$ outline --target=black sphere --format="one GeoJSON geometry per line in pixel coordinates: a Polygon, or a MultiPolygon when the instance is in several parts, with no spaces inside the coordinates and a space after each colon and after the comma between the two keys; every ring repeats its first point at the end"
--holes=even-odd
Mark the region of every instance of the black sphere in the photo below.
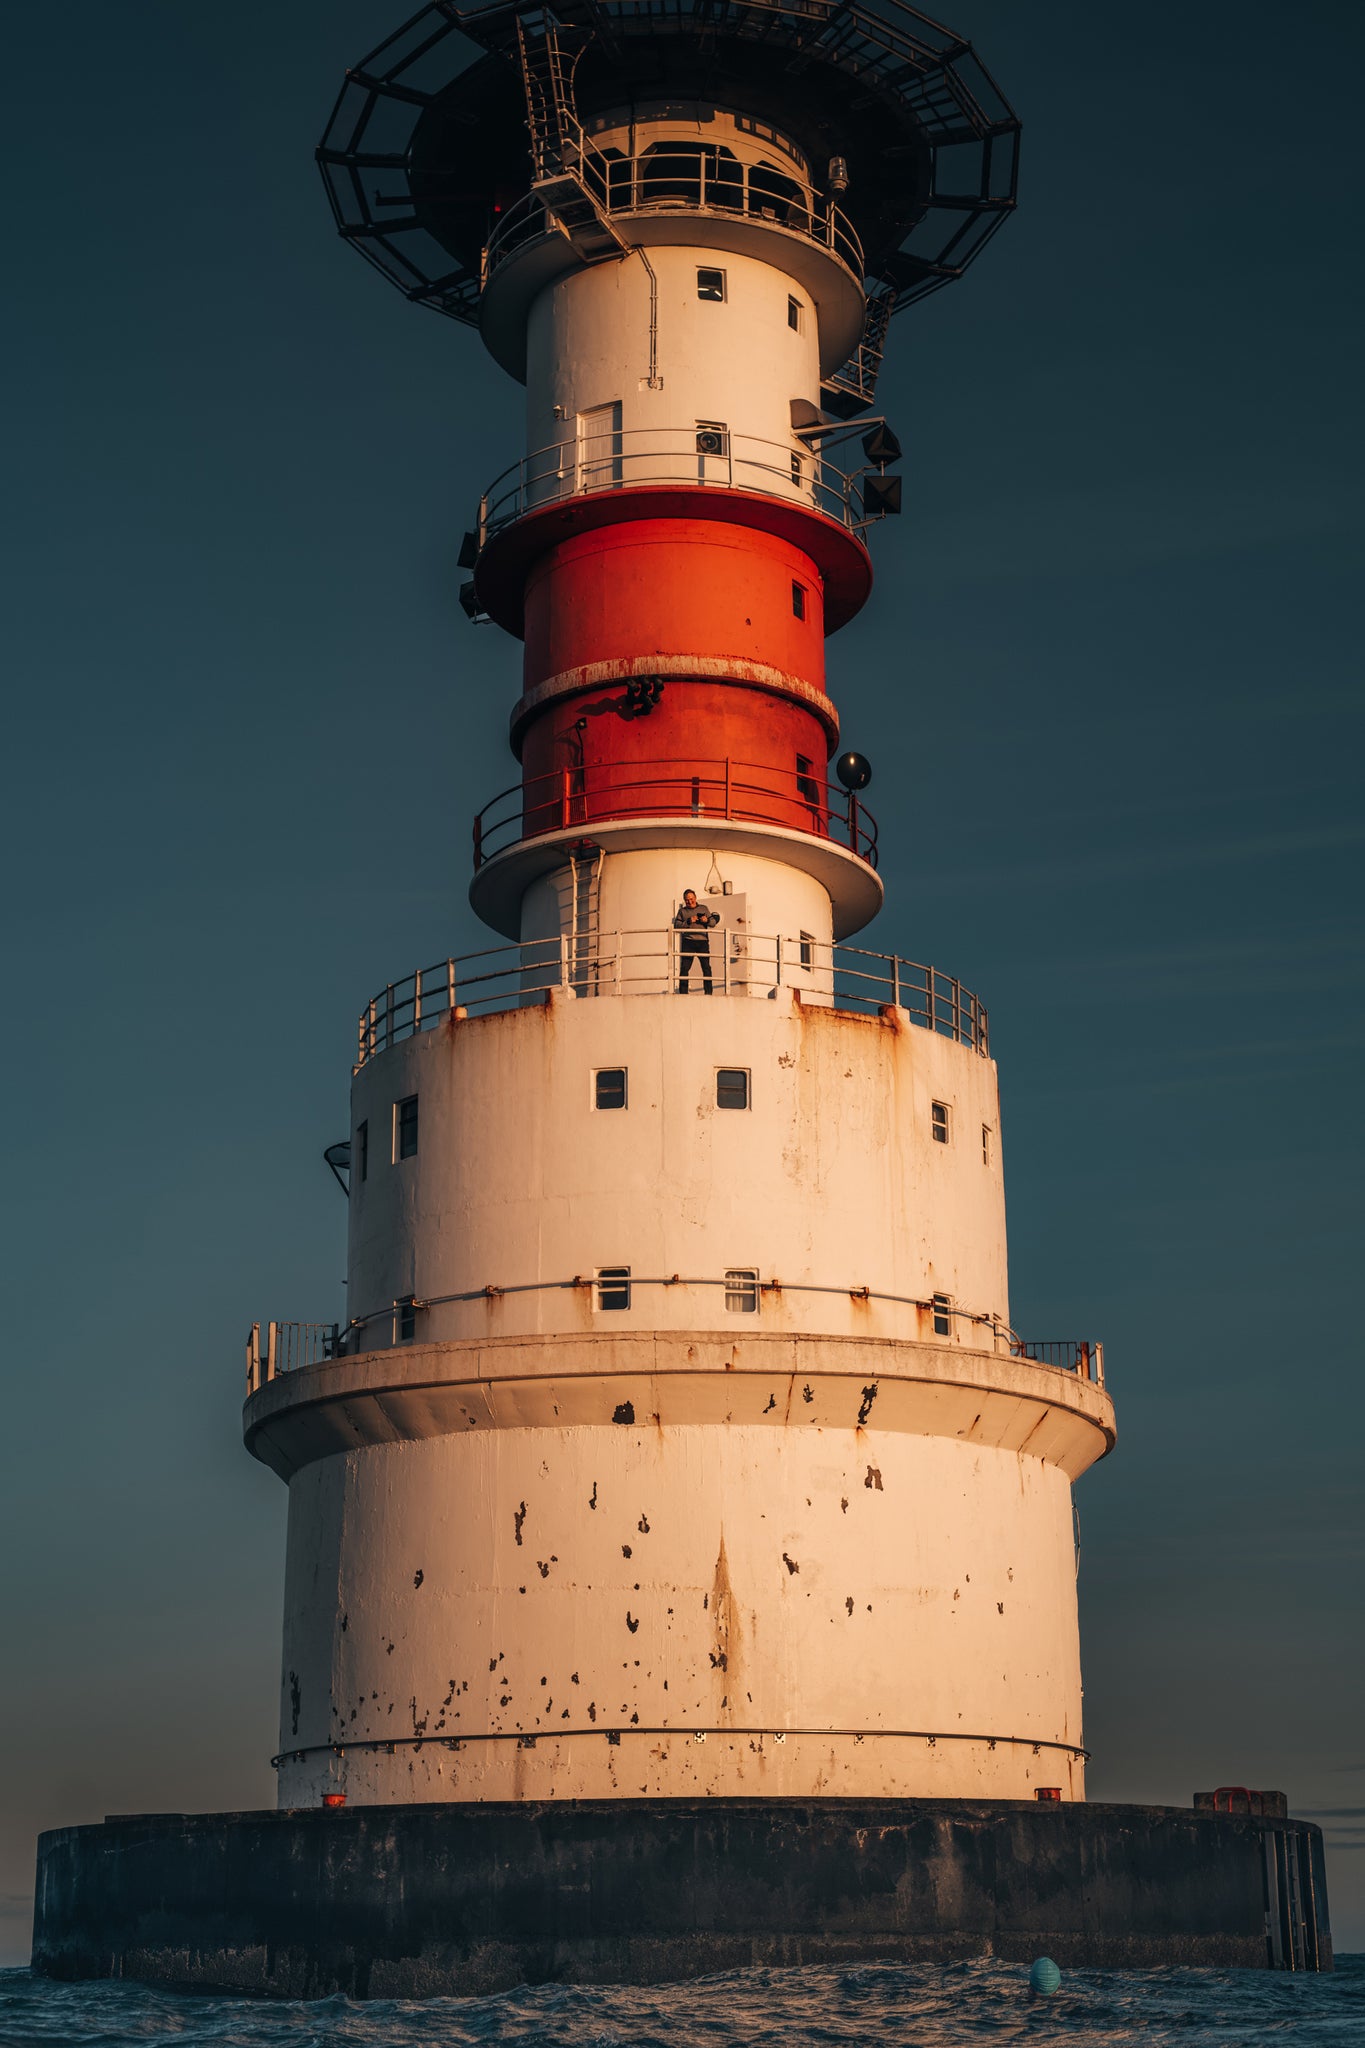
{"type": "Polygon", "coordinates": [[[866,789],[872,778],[871,765],[867,758],[856,752],[847,752],[839,757],[835,765],[835,770],[838,780],[847,791],[854,792],[866,789]]]}

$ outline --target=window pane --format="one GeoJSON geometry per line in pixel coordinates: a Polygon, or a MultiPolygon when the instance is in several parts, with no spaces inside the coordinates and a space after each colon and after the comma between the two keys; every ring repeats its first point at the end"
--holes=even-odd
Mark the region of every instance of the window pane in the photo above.
{"type": "Polygon", "coordinates": [[[801,968],[810,969],[813,962],[813,952],[814,942],[813,935],[803,931],[799,936],[799,955],[801,968]]]}
{"type": "Polygon", "coordinates": [[[724,1109],[747,1109],[749,1102],[749,1076],[747,1070],[733,1069],[722,1069],[717,1071],[717,1085],[716,1094],[717,1106],[724,1109]]]}
{"type": "Polygon", "coordinates": [[[951,1335],[950,1297],[936,1293],[932,1298],[933,1306],[933,1327],[935,1335],[951,1335]]]}
{"type": "Polygon", "coordinates": [[[606,1267],[597,1270],[597,1308],[604,1311],[629,1309],[631,1297],[629,1267],[606,1267]]]}
{"type": "Polygon", "coordinates": [[[758,1311],[758,1275],[756,1269],[728,1269],[725,1276],[725,1306],[728,1312],[751,1313],[758,1311]]]}
{"type": "Polygon", "coordinates": [[[806,613],[805,598],[806,594],[804,588],[799,582],[793,581],[791,586],[793,615],[800,620],[804,620],[806,613]]]}
{"type": "Polygon", "coordinates": [[[396,1106],[397,1136],[396,1154],[400,1160],[413,1156],[418,1152],[418,1097],[414,1095],[400,1101],[396,1106]]]}
{"type": "Polygon", "coordinates": [[[932,1130],[933,1139],[937,1142],[946,1144],[949,1139],[949,1111],[947,1106],[941,1103],[934,1103],[931,1110],[932,1130]]]}
{"type": "Polygon", "coordinates": [[[625,1108],[626,1104],[627,1069],[622,1068],[597,1070],[595,1077],[595,1106],[599,1109],[625,1108]]]}
{"type": "Polygon", "coordinates": [[[364,1120],[357,1126],[356,1141],[356,1152],[358,1171],[358,1180],[365,1181],[368,1173],[368,1120],[364,1120]]]}
{"type": "Polygon", "coordinates": [[[709,268],[699,268],[697,272],[697,293],[699,299],[709,302],[723,302],[726,296],[725,285],[725,273],[723,269],[709,268]]]}
{"type": "Polygon", "coordinates": [[[397,1341],[402,1342],[412,1341],[415,1335],[415,1305],[412,1297],[408,1297],[397,1302],[396,1333],[397,1341]]]}

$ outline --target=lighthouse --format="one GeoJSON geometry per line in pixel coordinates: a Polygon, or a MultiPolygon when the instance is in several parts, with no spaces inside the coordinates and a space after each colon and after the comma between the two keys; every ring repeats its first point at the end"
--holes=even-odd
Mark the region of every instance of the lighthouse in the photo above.
{"type": "MultiPolygon", "coordinates": [[[[401,963],[358,1011],[347,1134],[324,1155],[348,1197],[347,1315],[333,1322],[260,1321],[247,1338],[245,1442],[289,1487],[276,1806],[262,1812],[124,1815],[40,1838],[33,1969],[309,1997],[487,1993],[526,1981],[645,1982],[776,1963],[1052,1958],[1064,1965],[1331,1968],[1322,1836],[1276,1793],[1223,1785],[1185,1809],[1087,1802],[1072,1485],[1115,1441],[1100,1344],[1018,1334],[1009,1309],[1000,1099],[985,1003],[922,948],[881,885],[872,764],[843,731],[825,643],[869,601],[881,527],[921,490],[876,388],[892,316],[959,277],[1014,205],[1017,121],[965,41],[896,0],[575,0],[553,10],[435,0],[348,73],[318,154],[340,233],[414,301],[469,326],[526,395],[525,443],[495,480],[466,479],[449,555],[467,626],[521,643],[522,681],[508,692],[509,783],[449,836],[487,940],[476,952],[401,963]]],[[[880,830],[895,845],[915,821],[894,802],[880,830]]]]}
{"type": "Polygon", "coordinates": [[[265,1325],[250,1342],[246,1443],[289,1482],[279,1804],[904,1796],[1077,1801],[1085,1784],[1071,1485],[1114,1438],[1098,1345],[1025,1343],[1009,1322],[1000,1103],[984,1005],[948,971],[860,943],[883,902],[867,760],[845,749],[825,644],[869,598],[873,530],[901,506],[900,443],[875,401],[890,316],[958,275],[1013,205],[1016,120],[966,45],[909,8],[697,7],[428,8],[348,76],[319,155],[342,233],[415,299],[467,323],[526,394],[525,451],[469,502],[461,603],[523,646],[508,734],[517,777],[473,819],[471,902],[490,934],[478,955],[397,968],[360,1014],[350,1100],[348,1318],[335,1329],[265,1325]]]}

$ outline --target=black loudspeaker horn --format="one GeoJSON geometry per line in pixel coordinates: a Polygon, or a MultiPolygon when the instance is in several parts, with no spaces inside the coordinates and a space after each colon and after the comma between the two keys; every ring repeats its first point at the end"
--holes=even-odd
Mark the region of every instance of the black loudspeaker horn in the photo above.
{"type": "Polygon", "coordinates": [[[894,475],[865,476],[862,485],[862,502],[865,519],[875,519],[900,513],[902,509],[902,477],[894,475]]]}
{"type": "Polygon", "coordinates": [[[881,465],[900,460],[903,452],[898,439],[888,425],[881,421],[869,430],[862,438],[862,445],[867,461],[881,465]]]}

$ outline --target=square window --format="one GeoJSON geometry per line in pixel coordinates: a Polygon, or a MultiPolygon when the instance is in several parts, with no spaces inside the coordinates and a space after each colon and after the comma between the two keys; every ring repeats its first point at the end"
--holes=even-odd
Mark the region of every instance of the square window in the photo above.
{"type": "Polygon", "coordinates": [[[394,1158],[399,1161],[416,1155],[418,1148],[418,1096],[414,1094],[395,1103],[394,1110],[394,1158]]]}
{"type": "Polygon", "coordinates": [[[759,1305],[758,1288],[758,1273],[756,1269],[727,1269],[725,1276],[725,1307],[728,1312],[741,1313],[756,1313],[759,1305]]]}
{"type": "Polygon", "coordinates": [[[797,790],[800,796],[806,803],[818,807],[820,800],[820,789],[819,784],[813,772],[813,763],[810,758],[797,754],[795,758],[797,790]]]}
{"type": "Polygon", "coordinates": [[[992,1156],[992,1128],[984,1123],[981,1128],[982,1160],[984,1164],[990,1165],[992,1156]]]}
{"type": "Polygon", "coordinates": [[[801,331],[802,321],[802,309],[801,302],[794,296],[788,296],[787,303],[787,324],[790,329],[797,332],[801,331]]]}
{"type": "Polygon", "coordinates": [[[719,1069],[716,1076],[716,1100],[718,1109],[747,1109],[749,1105],[749,1070],[735,1069],[719,1069]]]}
{"type": "Polygon", "coordinates": [[[931,1128],[934,1142],[947,1145],[950,1141],[950,1111],[948,1106],[940,1102],[933,1102],[931,1109],[931,1128]]]}
{"type": "Polygon", "coordinates": [[[596,1305],[600,1311],[617,1311],[628,1310],[631,1305],[630,1267],[626,1266],[612,1266],[595,1269],[596,1305]]]}
{"type": "Polygon", "coordinates": [[[355,1151],[355,1158],[358,1180],[362,1182],[366,1180],[368,1175],[368,1119],[357,1125],[355,1151]]]}
{"type": "Polygon", "coordinates": [[[413,1341],[415,1334],[415,1302],[412,1296],[399,1298],[395,1304],[395,1341],[400,1343],[413,1341]]]}
{"type": "Polygon", "coordinates": [[[623,1068],[596,1069],[594,1076],[594,1105],[597,1110],[624,1109],[627,1105],[627,1070],[623,1068]]]}
{"type": "Polygon", "coordinates": [[[724,422],[698,420],[696,424],[696,450],[700,457],[727,457],[729,452],[728,428],[724,422]]]}
{"type": "Polygon", "coordinates": [[[799,620],[804,620],[806,616],[806,593],[804,588],[799,582],[793,581],[791,586],[793,615],[799,620]]]}
{"type": "Polygon", "coordinates": [[[933,1320],[934,1335],[947,1336],[951,1334],[951,1297],[937,1293],[932,1296],[933,1320]]]}
{"type": "Polygon", "coordinates": [[[799,952],[800,964],[803,969],[810,969],[813,965],[814,936],[804,931],[799,934],[799,952]]]}
{"type": "Polygon", "coordinates": [[[713,268],[697,268],[697,295],[700,300],[713,303],[724,302],[726,298],[726,274],[723,269],[713,268]]]}

